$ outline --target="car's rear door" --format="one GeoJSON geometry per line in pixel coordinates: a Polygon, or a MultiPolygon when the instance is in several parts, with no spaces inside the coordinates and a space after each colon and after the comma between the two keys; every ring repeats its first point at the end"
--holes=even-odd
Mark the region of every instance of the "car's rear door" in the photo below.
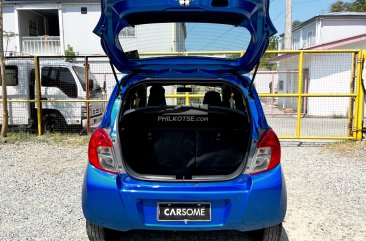
{"type": "Polygon", "coordinates": [[[256,65],[266,49],[269,39],[276,31],[269,17],[269,0],[142,0],[103,0],[101,17],[94,32],[101,37],[102,46],[112,62],[119,71],[126,73],[141,72],[186,71],[193,71],[198,70],[217,73],[228,72],[247,73],[256,65]],[[191,52],[196,52],[198,56],[191,56],[191,52]],[[208,51],[212,54],[199,54],[208,51]],[[155,45],[162,48],[151,48],[155,45]]]}

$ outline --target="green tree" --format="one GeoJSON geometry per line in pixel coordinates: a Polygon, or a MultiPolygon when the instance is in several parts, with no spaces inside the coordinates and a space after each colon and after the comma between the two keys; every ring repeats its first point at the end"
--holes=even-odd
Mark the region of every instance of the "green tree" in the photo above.
{"type": "Polygon", "coordinates": [[[269,43],[268,50],[278,50],[278,43],[279,37],[277,36],[273,36],[269,39],[269,43]]]}
{"type": "Polygon", "coordinates": [[[293,29],[302,24],[303,22],[299,20],[294,20],[292,23],[292,29],[293,29]]]}
{"type": "Polygon", "coordinates": [[[366,0],[359,0],[347,1],[339,0],[330,5],[330,11],[332,12],[366,12],[366,0]]]}
{"type": "Polygon", "coordinates": [[[364,0],[355,0],[352,5],[351,10],[355,12],[366,12],[366,1],[364,0]]]}
{"type": "Polygon", "coordinates": [[[70,62],[74,60],[76,55],[74,50],[72,46],[68,45],[67,46],[67,47],[65,51],[65,53],[66,61],[70,61],[70,62]]]}
{"type": "MultiPolygon", "coordinates": [[[[265,53],[261,59],[260,65],[259,68],[261,70],[272,70],[276,69],[277,65],[276,63],[270,63],[270,61],[272,58],[277,56],[277,54],[276,53],[272,54],[265,53]]],[[[277,36],[272,36],[269,41],[269,44],[267,50],[278,50],[278,43],[279,37],[277,36]]]]}
{"type": "Polygon", "coordinates": [[[14,38],[19,35],[15,33],[10,31],[5,31],[4,29],[3,34],[3,38],[7,40],[6,41],[5,54],[7,54],[8,46],[9,42],[14,38]]]}

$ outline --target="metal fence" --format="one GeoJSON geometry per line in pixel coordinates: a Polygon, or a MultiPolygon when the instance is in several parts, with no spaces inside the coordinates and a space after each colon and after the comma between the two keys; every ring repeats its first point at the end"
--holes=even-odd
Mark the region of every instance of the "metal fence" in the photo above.
{"type": "MultiPolygon", "coordinates": [[[[260,68],[255,81],[268,122],[282,139],[309,139],[358,140],[362,139],[364,100],[362,81],[363,61],[365,56],[365,51],[357,50],[298,50],[294,51],[267,51],[261,60],[260,68]]],[[[90,56],[64,57],[46,56],[44,57],[9,57],[6,61],[7,90],[8,94],[9,122],[12,130],[27,129],[40,135],[45,131],[85,131],[89,133],[100,121],[105,109],[107,101],[115,85],[115,81],[108,59],[104,56],[90,56]]],[[[176,103],[188,105],[202,102],[205,90],[201,89],[193,93],[177,94],[173,91],[165,93],[167,99],[176,99],[176,103]]],[[[242,52],[223,52],[141,53],[142,57],[166,55],[188,55],[241,56],[242,52]]],[[[119,72],[118,77],[123,76],[119,72]]]]}
{"type": "Polygon", "coordinates": [[[277,84],[272,83],[275,87],[265,92],[261,91],[262,103],[267,113],[267,118],[271,126],[276,129],[281,138],[290,139],[362,139],[364,96],[362,85],[363,52],[356,50],[332,50],[316,51],[306,50],[302,51],[274,52],[269,52],[263,57],[268,59],[268,65],[276,64],[277,78],[277,84]],[[273,58],[273,54],[278,55],[273,58]]]}

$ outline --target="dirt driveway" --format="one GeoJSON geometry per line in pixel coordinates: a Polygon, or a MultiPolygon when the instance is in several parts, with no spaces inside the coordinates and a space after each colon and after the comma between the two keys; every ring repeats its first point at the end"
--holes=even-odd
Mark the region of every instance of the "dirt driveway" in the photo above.
{"type": "MultiPolygon", "coordinates": [[[[81,188],[86,160],[86,146],[60,145],[45,143],[0,144],[0,165],[2,169],[0,187],[0,240],[58,240],[86,241],[85,228],[85,222],[81,210],[81,188]]],[[[360,152],[356,156],[351,153],[347,153],[347,149],[338,151],[338,147],[326,148],[318,145],[306,144],[299,147],[294,143],[283,143],[283,156],[282,161],[286,175],[288,194],[288,209],[281,241],[342,241],[361,241],[366,240],[366,164],[366,153],[360,152]]],[[[140,232],[132,232],[121,240],[213,240],[255,240],[249,235],[244,235],[234,232],[194,233],[140,232]]]]}

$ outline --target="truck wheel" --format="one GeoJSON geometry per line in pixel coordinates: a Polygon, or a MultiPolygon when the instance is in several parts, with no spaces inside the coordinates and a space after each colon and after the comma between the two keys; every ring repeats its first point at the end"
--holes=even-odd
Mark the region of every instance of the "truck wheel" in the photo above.
{"type": "Polygon", "coordinates": [[[54,133],[54,132],[62,130],[65,126],[65,122],[62,116],[61,116],[57,114],[45,114],[43,118],[43,131],[46,132],[54,133]]]}
{"type": "Polygon", "coordinates": [[[87,235],[90,241],[105,241],[107,240],[106,236],[107,231],[106,229],[102,227],[91,223],[87,221],[86,222],[86,227],[87,235]]]}
{"type": "Polygon", "coordinates": [[[263,236],[262,241],[279,241],[281,236],[282,226],[282,224],[274,226],[267,228],[265,228],[263,232],[263,236]]]}

